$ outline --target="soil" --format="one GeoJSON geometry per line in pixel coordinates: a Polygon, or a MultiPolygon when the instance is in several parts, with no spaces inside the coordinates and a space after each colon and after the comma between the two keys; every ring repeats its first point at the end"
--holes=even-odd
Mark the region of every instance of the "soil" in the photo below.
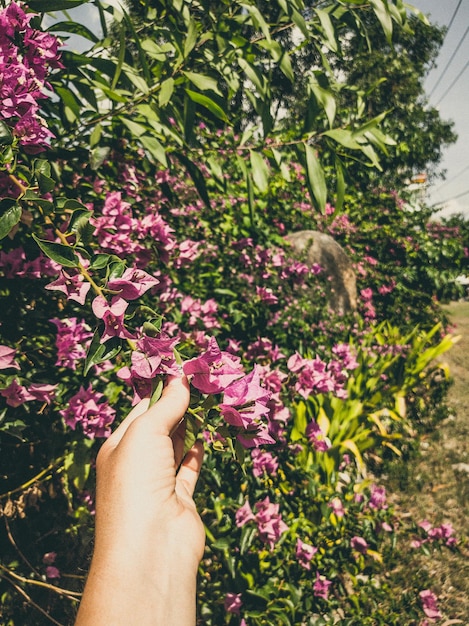
{"type": "Polygon", "coordinates": [[[448,363],[453,381],[449,393],[448,404],[450,408],[448,417],[439,423],[435,430],[421,439],[419,454],[402,471],[402,475],[390,477],[393,488],[395,505],[401,516],[418,521],[426,519],[434,526],[449,522],[453,525],[458,542],[457,550],[451,550],[444,547],[439,550],[432,550],[426,555],[410,548],[403,553],[400,565],[402,581],[421,581],[424,589],[429,587],[439,598],[439,607],[443,617],[438,623],[442,626],[453,624],[462,624],[469,626],[469,404],[469,302],[457,302],[447,306],[445,310],[454,327],[453,334],[460,335],[460,341],[441,359],[448,363]]]}

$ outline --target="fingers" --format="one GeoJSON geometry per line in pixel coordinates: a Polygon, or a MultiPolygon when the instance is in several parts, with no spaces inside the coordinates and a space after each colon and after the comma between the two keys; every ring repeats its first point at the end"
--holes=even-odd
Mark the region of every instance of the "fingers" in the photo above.
{"type": "Polygon", "coordinates": [[[140,401],[112,434],[106,442],[106,447],[110,449],[118,445],[130,426],[140,417],[146,421],[150,421],[155,430],[155,434],[170,435],[177,426],[183,417],[188,406],[190,397],[189,385],[185,376],[181,377],[169,377],[160,400],[149,408],[149,397],[140,401]]]}
{"type": "Polygon", "coordinates": [[[201,470],[204,453],[204,448],[202,442],[196,442],[189,452],[187,454],[184,459],[177,475],[177,484],[182,484],[185,488],[188,494],[192,497],[194,492],[197,481],[201,470]]]}
{"type": "Polygon", "coordinates": [[[171,435],[177,427],[179,423],[182,419],[188,407],[190,399],[190,393],[189,384],[186,377],[169,377],[159,401],[147,410],[142,417],[146,420],[152,420],[156,431],[160,434],[167,435],[171,435]]]}

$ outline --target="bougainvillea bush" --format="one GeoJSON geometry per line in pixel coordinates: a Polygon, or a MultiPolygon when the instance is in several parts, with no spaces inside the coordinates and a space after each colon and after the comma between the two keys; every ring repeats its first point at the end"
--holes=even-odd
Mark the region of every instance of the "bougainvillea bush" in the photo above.
{"type": "MultiPolygon", "coordinates": [[[[195,151],[162,157],[161,146],[138,122],[104,113],[105,105],[127,103],[132,94],[116,90],[122,72],[139,89],[146,90],[125,60],[94,57],[100,74],[90,84],[85,55],[72,57],[80,73],[71,89],[67,55],[53,34],[42,29],[40,17],[13,1],[0,10],[0,134],[2,165],[0,173],[1,295],[0,396],[2,555],[0,567],[3,624],[68,624],[73,620],[90,557],[93,532],[95,460],[98,447],[134,403],[147,395],[157,402],[167,376],[185,373],[191,382],[191,403],[186,417],[188,446],[197,435],[206,443],[206,457],[196,500],[206,526],[207,546],[199,576],[199,618],[201,624],[401,624],[403,606],[410,625],[436,619],[440,612],[430,585],[408,590],[408,595],[395,599],[384,575],[387,559],[399,537],[400,523],[387,501],[385,489],[371,473],[384,458],[399,457],[415,437],[418,423],[429,416],[449,377],[438,359],[455,341],[438,322],[435,308],[413,325],[414,318],[402,319],[402,299],[391,299],[402,281],[401,265],[378,251],[384,242],[371,231],[350,226],[359,214],[351,202],[340,211],[329,204],[322,215],[313,204],[319,193],[307,194],[313,180],[321,189],[323,180],[308,147],[305,160],[279,158],[281,177],[271,167],[276,148],[267,148],[265,160],[229,128],[216,128],[212,118],[222,118],[220,105],[202,93],[192,92],[191,99],[209,111],[204,123],[192,112],[195,151]],[[345,238],[363,283],[359,311],[339,317],[328,306],[329,282],[323,268],[293,257],[282,236],[289,231],[308,226],[345,238]],[[95,103],[103,126],[91,132],[89,152],[72,127],[82,110],[84,120],[95,103]],[[107,97],[96,103],[95,85],[107,97]],[[107,89],[102,75],[115,71],[107,89]],[[376,292],[389,298],[381,307],[376,292]],[[86,94],[79,106],[77,93],[86,94]]],[[[438,541],[448,550],[458,546],[452,528],[421,525],[420,544],[438,541]]],[[[184,72],[195,88],[217,92],[213,79],[184,72]]],[[[163,134],[180,149],[177,118],[170,118],[163,134]]],[[[137,54],[161,61],[161,51],[146,43],[137,54]]],[[[460,263],[459,240],[453,231],[449,262],[460,263]]],[[[161,109],[170,100],[169,83],[158,97],[161,109]]],[[[50,2],[46,9],[62,9],[80,2],[50,2]]],[[[253,9],[250,15],[270,43],[261,19],[253,9]]],[[[97,39],[83,27],[67,25],[70,30],[97,39]]],[[[163,132],[158,121],[146,112],[156,134],[163,132]]],[[[426,259],[416,258],[413,267],[423,272],[426,259]]],[[[272,44],[273,58],[289,67],[272,44]]],[[[183,54],[191,53],[189,34],[183,54]]]]}

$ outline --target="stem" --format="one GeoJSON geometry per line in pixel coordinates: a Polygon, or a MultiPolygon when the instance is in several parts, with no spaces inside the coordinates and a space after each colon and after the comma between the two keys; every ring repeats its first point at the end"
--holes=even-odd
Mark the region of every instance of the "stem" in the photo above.
{"type": "Polygon", "coordinates": [[[65,457],[61,457],[49,465],[48,467],[32,478],[18,487],[3,494],[0,494],[0,499],[5,498],[10,498],[14,494],[18,492],[23,491],[33,484],[38,481],[50,471],[62,463],[65,457]]]}
{"type": "Polygon", "coordinates": [[[53,618],[41,607],[35,602],[32,599],[22,588],[17,585],[7,577],[3,576],[4,580],[8,581],[12,585],[16,591],[26,599],[29,604],[35,608],[54,624],[57,626],[65,626],[53,618]]]}
{"type": "MultiPolygon", "coordinates": [[[[78,268],[80,273],[91,285],[96,294],[104,297],[102,288],[95,282],[91,276],[86,268],[80,263],[78,263],[78,268]]],[[[73,247],[69,243],[66,236],[57,228],[54,228],[55,233],[63,244],[69,247],[73,247]]],[[[48,221],[53,225],[50,219],[48,221]]]]}
{"type": "Polygon", "coordinates": [[[10,174],[8,175],[11,181],[20,189],[21,193],[22,194],[26,193],[27,189],[27,188],[17,177],[12,174],[10,174]]]}
{"type": "Polygon", "coordinates": [[[73,601],[78,602],[82,596],[81,592],[77,592],[60,588],[56,586],[49,583],[37,580],[31,579],[26,578],[17,574],[9,569],[0,564],[0,570],[4,572],[8,576],[9,576],[18,581],[24,583],[45,588],[58,594],[64,596],[73,601]]]}

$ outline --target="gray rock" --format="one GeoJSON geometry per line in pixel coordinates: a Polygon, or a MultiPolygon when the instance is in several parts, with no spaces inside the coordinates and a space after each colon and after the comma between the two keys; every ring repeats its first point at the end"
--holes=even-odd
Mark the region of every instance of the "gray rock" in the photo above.
{"type": "Polygon", "coordinates": [[[329,304],[336,313],[343,314],[356,310],[357,304],[356,276],[351,261],[343,249],[330,235],[312,230],[305,230],[290,234],[284,237],[292,246],[295,253],[299,256],[306,255],[306,262],[311,265],[316,263],[320,265],[326,276],[330,277],[330,283],[329,304]]]}

